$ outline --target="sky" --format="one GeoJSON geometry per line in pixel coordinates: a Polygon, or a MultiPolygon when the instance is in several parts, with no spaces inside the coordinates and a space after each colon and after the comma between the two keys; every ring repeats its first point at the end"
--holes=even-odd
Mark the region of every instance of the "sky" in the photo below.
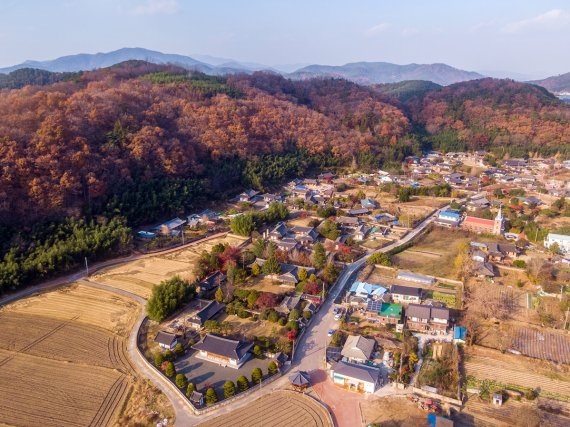
{"type": "Polygon", "coordinates": [[[323,64],[336,65],[360,61],[382,61],[400,64],[442,62],[460,68],[502,77],[505,72],[512,77],[538,78],[570,72],[570,1],[528,0],[295,0],[0,0],[0,67],[9,66],[28,60],[46,60],[70,54],[106,52],[125,47],[142,47],[163,52],[189,55],[197,53],[271,65],[290,64],[323,64]]]}

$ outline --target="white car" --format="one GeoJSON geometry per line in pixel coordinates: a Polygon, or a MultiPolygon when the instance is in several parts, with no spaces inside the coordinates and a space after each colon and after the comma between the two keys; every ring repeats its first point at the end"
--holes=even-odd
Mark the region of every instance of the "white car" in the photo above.
{"type": "Polygon", "coordinates": [[[334,334],[335,330],[333,329],[329,329],[327,334],[328,336],[329,337],[330,337],[334,334]]]}
{"type": "Polygon", "coordinates": [[[341,313],[337,313],[334,317],[334,319],[338,321],[339,320],[342,318],[342,314],[341,313]]]}

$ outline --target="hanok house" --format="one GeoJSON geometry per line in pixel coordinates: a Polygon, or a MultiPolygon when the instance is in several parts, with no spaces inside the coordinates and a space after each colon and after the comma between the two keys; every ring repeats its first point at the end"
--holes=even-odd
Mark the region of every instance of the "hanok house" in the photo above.
{"type": "Polygon", "coordinates": [[[275,308],[276,311],[287,315],[293,310],[299,308],[301,304],[301,296],[300,296],[294,295],[296,296],[287,296],[284,298],[279,306],[275,308]]]}
{"type": "Polygon", "coordinates": [[[355,217],[351,217],[341,216],[336,219],[336,222],[340,225],[344,227],[356,227],[360,224],[359,218],[355,217]]]}
{"type": "Polygon", "coordinates": [[[256,196],[260,193],[259,192],[251,189],[245,191],[239,195],[239,201],[242,202],[251,202],[255,201],[256,196]]]}
{"type": "Polygon", "coordinates": [[[370,214],[370,210],[366,208],[356,208],[352,209],[347,210],[347,214],[351,217],[358,216],[369,215],[370,214]]]}
{"type": "Polygon", "coordinates": [[[224,367],[230,367],[236,369],[240,368],[249,358],[251,355],[250,351],[254,344],[250,342],[234,340],[211,334],[207,334],[203,339],[191,348],[197,350],[196,357],[214,363],[216,363],[224,367]]]}
{"type": "Polygon", "coordinates": [[[367,227],[363,224],[361,224],[354,230],[353,235],[354,240],[359,241],[361,241],[365,239],[368,234],[370,230],[371,229],[367,227]]]}
{"type": "Polygon", "coordinates": [[[158,343],[161,348],[168,350],[173,350],[178,342],[177,335],[161,331],[159,331],[155,337],[154,342],[158,343]]]}
{"type": "Polygon", "coordinates": [[[288,233],[288,229],[285,223],[283,222],[278,222],[280,223],[276,224],[274,228],[269,232],[267,237],[272,241],[278,241],[286,237],[288,233]]]}
{"type": "Polygon", "coordinates": [[[408,329],[420,331],[446,331],[449,323],[450,314],[448,308],[434,307],[429,305],[409,304],[405,311],[406,320],[408,329]]]}
{"type": "Polygon", "coordinates": [[[301,245],[306,246],[311,245],[317,241],[318,237],[318,231],[313,227],[294,226],[291,231],[295,236],[295,240],[299,242],[301,245]]]}
{"type": "Polygon", "coordinates": [[[419,304],[422,298],[422,289],[417,287],[413,287],[398,285],[392,285],[390,291],[392,299],[395,303],[399,303],[408,304],[412,303],[419,304]]]}
{"type": "Polygon", "coordinates": [[[225,304],[219,303],[216,301],[211,301],[193,316],[189,320],[190,327],[197,330],[201,329],[206,321],[214,319],[217,316],[225,309],[225,304]]]}
{"type": "Polygon", "coordinates": [[[354,336],[350,335],[347,339],[342,349],[341,354],[347,361],[355,363],[364,363],[372,358],[372,355],[376,344],[375,340],[363,337],[359,335],[354,336]]]}
{"type": "Polygon", "coordinates": [[[503,263],[508,259],[514,259],[518,257],[520,253],[519,249],[515,245],[509,244],[505,244],[493,242],[493,243],[486,243],[487,251],[487,255],[491,261],[503,263]]]}
{"type": "Polygon", "coordinates": [[[473,265],[472,272],[475,275],[481,278],[482,278],[491,277],[489,278],[495,277],[494,269],[492,264],[488,262],[484,261],[475,261],[473,265]]]}
{"type": "Polygon", "coordinates": [[[226,275],[219,271],[210,275],[201,281],[196,285],[196,292],[202,297],[209,294],[213,293],[220,285],[224,283],[226,279],[226,275]]]}
{"type": "Polygon", "coordinates": [[[352,391],[358,391],[368,393],[374,393],[381,383],[381,369],[360,364],[356,364],[339,361],[331,367],[331,375],[334,384],[344,387],[352,391]]]}
{"type": "MultiPolygon", "coordinates": [[[[284,285],[294,286],[300,281],[299,276],[299,271],[304,268],[309,276],[317,271],[313,268],[294,265],[292,264],[282,263],[280,264],[281,270],[280,274],[274,275],[266,275],[280,282],[284,285]]],[[[266,260],[258,258],[253,262],[261,267],[265,264],[266,260]]]]}
{"type": "Polygon", "coordinates": [[[366,311],[366,317],[368,320],[375,321],[384,325],[392,324],[394,325],[399,324],[402,316],[402,306],[399,304],[394,304],[388,303],[381,301],[368,301],[366,311]]]}

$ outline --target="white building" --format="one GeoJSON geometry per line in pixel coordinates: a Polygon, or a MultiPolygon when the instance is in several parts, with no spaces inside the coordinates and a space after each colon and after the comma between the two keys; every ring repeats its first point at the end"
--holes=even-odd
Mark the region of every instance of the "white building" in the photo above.
{"type": "Polygon", "coordinates": [[[570,253],[570,236],[568,235],[549,233],[547,237],[544,241],[544,247],[548,248],[555,243],[559,246],[561,252],[567,254],[565,253],[570,253]]]}
{"type": "Polygon", "coordinates": [[[373,394],[381,383],[381,373],[380,369],[364,365],[350,363],[339,361],[331,368],[331,375],[334,384],[347,388],[353,391],[360,391],[373,394]]]}

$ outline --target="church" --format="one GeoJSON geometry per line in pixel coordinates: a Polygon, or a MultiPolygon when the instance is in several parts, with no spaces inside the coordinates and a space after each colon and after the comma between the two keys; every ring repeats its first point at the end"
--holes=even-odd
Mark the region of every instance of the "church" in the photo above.
{"type": "Polygon", "coordinates": [[[504,232],[504,218],[502,215],[502,206],[501,206],[494,220],[479,218],[470,216],[466,216],[462,222],[461,227],[469,231],[480,233],[484,233],[496,235],[502,235],[504,232]]]}

